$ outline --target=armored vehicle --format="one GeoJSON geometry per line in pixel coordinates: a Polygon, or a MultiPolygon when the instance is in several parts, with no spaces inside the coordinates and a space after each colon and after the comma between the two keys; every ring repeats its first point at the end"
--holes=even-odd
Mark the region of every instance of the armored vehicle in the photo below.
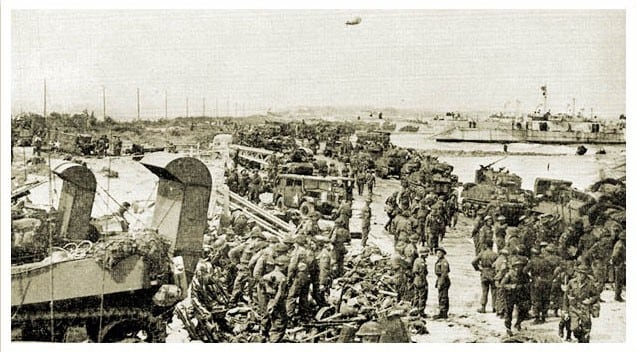
{"type": "Polygon", "coordinates": [[[465,183],[461,195],[461,208],[463,213],[468,216],[473,217],[477,214],[477,211],[490,205],[494,206],[498,213],[506,217],[506,221],[509,226],[517,226],[519,218],[532,205],[532,192],[521,189],[521,179],[518,175],[511,173],[503,168],[496,170],[492,168],[492,164],[485,166],[481,166],[475,173],[475,183],[465,183]]]}

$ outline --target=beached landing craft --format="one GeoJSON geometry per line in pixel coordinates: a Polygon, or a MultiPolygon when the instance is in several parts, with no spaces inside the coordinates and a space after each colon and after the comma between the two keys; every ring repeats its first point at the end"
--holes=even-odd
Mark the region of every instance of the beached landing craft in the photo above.
{"type": "Polygon", "coordinates": [[[206,166],[198,159],[161,153],[151,155],[142,160],[141,164],[159,177],[156,204],[150,229],[133,233],[123,232],[107,235],[99,234],[99,240],[89,240],[91,234],[90,215],[96,187],[95,177],[87,167],[72,163],[63,163],[53,171],[63,182],[58,212],[50,216],[53,225],[44,233],[49,236],[30,236],[19,227],[13,226],[12,250],[19,246],[32,246],[34,241],[48,241],[40,247],[48,252],[48,258],[13,266],[11,275],[12,339],[32,341],[67,341],[70,334],[84,336],[96,342],[113,342],[135,339],[158,342],[165,339],[165,327],[174,305],[186,296],[188,284],[202,249],[203,233],[207,226],[206,218],[212,184],[212,179],[206,166]]]}
{"type": "Polygon", "coordinates": [[[436,141],[441,142],[507,143],[573,144],[625,144],[625,128],[624,115],[617,121],[611,122],[598,119],[594,116],[589,118],[584,118],[579,114],[575,114],[572,107],[572,114],[551,114],[547,107],[547,87],[542,85],[541,89],[544,100],[542,112],[531,114],[522,119],[509,119],[503,120],[495,127],[474,123],[466,127],[457,127],[436,137],[436,141]]]}

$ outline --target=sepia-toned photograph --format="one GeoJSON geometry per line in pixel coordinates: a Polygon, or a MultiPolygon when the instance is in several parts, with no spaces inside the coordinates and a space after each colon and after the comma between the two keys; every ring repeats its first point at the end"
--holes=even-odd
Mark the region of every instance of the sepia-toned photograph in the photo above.
{"type": "Polygon", "coordinates": [[[84,343],[571,343],[627,343],[626,238],[627,227],[626,122],[628,110],[627,3],[619,1],[604,9],[433,9],[242,9],[206,8],[162,9],[20,8],[18,1],[3,7],[2,196],[2,311],[9,345],[27,342],[84,343]]]}

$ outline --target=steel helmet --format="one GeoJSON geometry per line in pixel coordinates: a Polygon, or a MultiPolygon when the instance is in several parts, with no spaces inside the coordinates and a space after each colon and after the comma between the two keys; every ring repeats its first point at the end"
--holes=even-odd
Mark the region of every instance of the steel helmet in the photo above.
{"type": "Polygon", "coordinates": [[[368,321],[360,326],[360,327],[356,333],[356,336],[380,336],[382,333],[382,326],[378,323],[374,321],[368,321]]]}

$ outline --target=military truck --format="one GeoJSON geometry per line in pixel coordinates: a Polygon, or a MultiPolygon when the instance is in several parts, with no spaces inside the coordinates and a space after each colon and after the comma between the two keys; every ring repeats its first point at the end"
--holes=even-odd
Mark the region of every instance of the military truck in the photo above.
{"type": "Polygon", "coordinates": [[[385,179],[391,176],[400,177],[403,166],[408,162],[409,158],[409,154],[407,150],[399,148],[400,149],[390,149],[385,152],[376,162],[376,174],[381,178],[385,179]]]}
{"type": "Polygon", "coordinates": [[[54,173],[63,180],[59,204],[52,223],[48,223],[43,236],[29,236],[25,228],[12,227],[12,247],[32,244],[36,241],[44,241],[48,256],[42,260],[11,266],[11,313],[12,339],[32,341],[66,341],[71,331],[95,342],[114,342],[136,340],[159,342],[165,340],[166,324],[176,303],[186,296],[188,284],[202,251],[203,234],[207,227],[207,212],[213,179],[204,163],[194,158],[180,157],[165,153],[155,153],[141,160],[141,164],[159,177],[155,209],[150,228],[144,231],[94,236],[90,218],[96,187],[95,175],[84,166],[68,162],[55,167],[54,173]],[[57,246],[51,247],[54,238],[57,246]]]}
{"type": "Polygon", "coordinates": [[[283,212],[288,208],[298,209],[303,216],[306,216],[315,210],[319,212],[326,218],[333,219],[335,211],[346,198],[348,189],[352,189],[354,179],[343,177],[328,176],[324,177],[299,175],[295,174],[282,174],[277,176],[273,190],[273,201],[277,208],[283,212]]]}

